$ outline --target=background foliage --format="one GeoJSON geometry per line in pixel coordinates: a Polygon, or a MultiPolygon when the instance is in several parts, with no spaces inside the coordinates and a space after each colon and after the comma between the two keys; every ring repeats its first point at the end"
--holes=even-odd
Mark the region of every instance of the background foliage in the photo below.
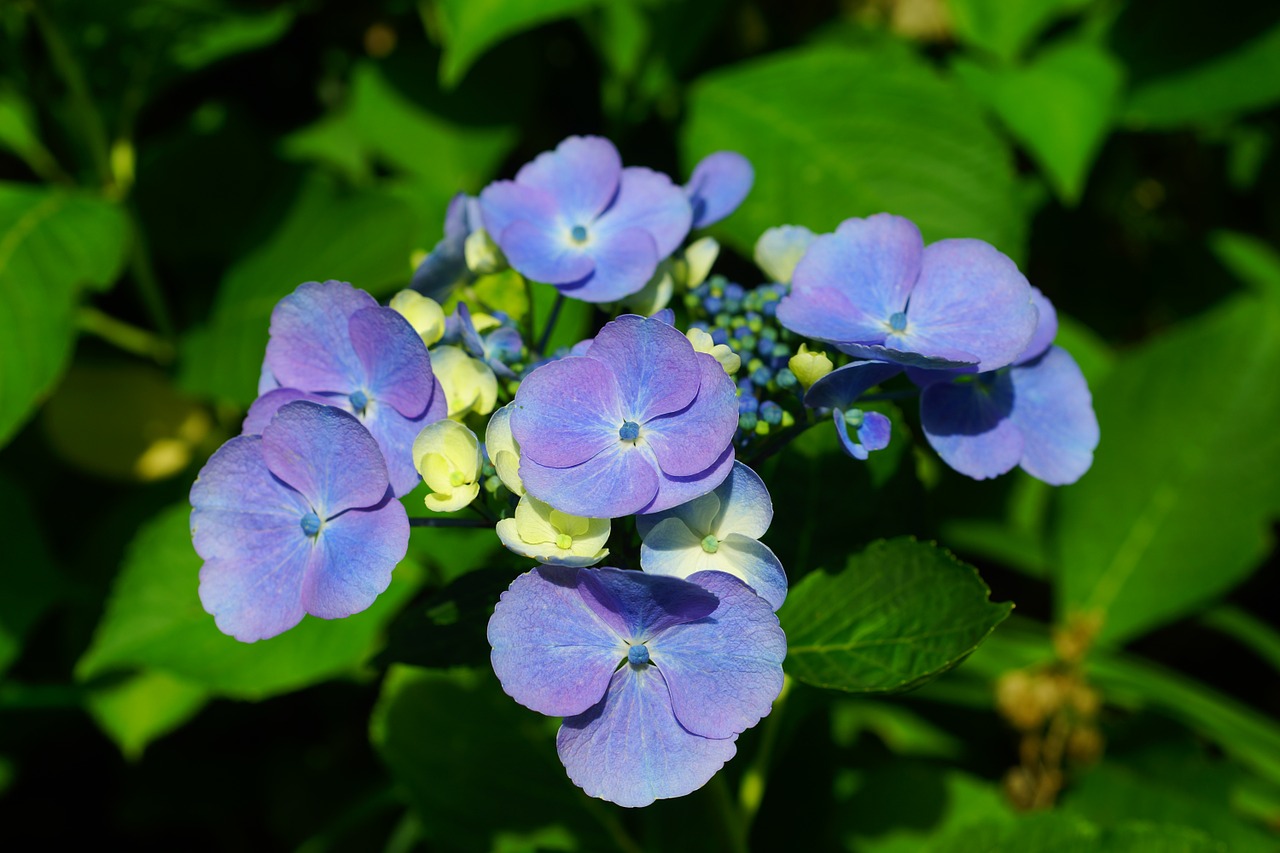
{"type": "MultiPolygon", "coordinates": [[[[854,0],[806,3],[738,0],[386,0],[375,2],[1,0],[0,24],[0,500],[6,543],[0,594],[0,838],[190,849],[688,850],[805,847],[852,850],[1276,850],[1280,818],[1280,642],[1274,532],[1280,504],[1280,7],[1234,0],[1174,8],[1154,0],[854,0]],[[740,741],[739,757],[702,793],[632,813],[581,796],[555,762],[554,724],[506,699],[488,669],[483,627],[493,602],[519,567],[483,532],[419,530],[390,589],[369,612],[337,624],[312,620],[274,640],[245,647],[220,634],[198,603],[184,496],[196,472],[252,400],[271,306],[304,279],[344,278],[382,297],[407,284],[414,260],[438,239],[448,198],[503,175],[569,133],[609,134],[629,162],[664,169],[681,179],[702,154],[731,147],[754,161],[757,183],[743,208],[716,228],[725,273],[751,284],[750,247],[765,226],[793,222],[819,230],[884,209],[916,219],[927,238],[981,237],[1011,256],[1060,309],[1061,339],[1090,378],[1103,437],[1091,473],[1057,492],[1019,473],[990,484],[965,481],[909,442],[909,413],[889,450],[862,467],[841,456],[829,431],[812,431],[764,466],[778,508],[770,542],[791,573],[789,689],[783,707],[740,741]]],[[[596,319],[584,306],[562,317],[562,340],[580,337],[596,319]]]]}

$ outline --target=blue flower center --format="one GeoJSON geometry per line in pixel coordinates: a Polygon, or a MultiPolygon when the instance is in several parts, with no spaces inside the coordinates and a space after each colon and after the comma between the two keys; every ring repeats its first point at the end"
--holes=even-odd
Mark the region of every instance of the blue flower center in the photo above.
{"type": "Polygon", "coordinates": [[[306,536],[313,537],[317,535],[321,527],[322,523],[320,517],[314,512],[309,512],[301,518],[301,528],[306,536]]]}
{"type": "Polygon", "coordinates": [[[899,311],[891,315],[889,319],[890,328],[895,332],[901,332],[905,330],[907,320],[905,312],[899,311]]]}
{"type": "Polygon", "coordinates": [[[368,397],[362,390],[358,390],[349,395],[349,400],[356,413],[362,413],[368,405],[368,397]]]}
{"type": "Polygon", "coordinates": [[[636,666],[641,666],[649,663],[650,659],[648,651],[646,646],[642,644],[634,644],[629,646],[627,655],[629,663],[636,666]]]}
{"type": "Polygon", "coordinates": [[[640,432],[640,428],[638,424],[632,421],[625,421],[619,430],[619,436],[621,440],[633,442],[637,440],[640,432]]]}
{"type": "Polygon", "coordinates": [[[571,239],[576,243],[581,244],[586,242],[588,236],[588,232],[586,227],[582,225],[574,225],[570,232],[571,239]]]}

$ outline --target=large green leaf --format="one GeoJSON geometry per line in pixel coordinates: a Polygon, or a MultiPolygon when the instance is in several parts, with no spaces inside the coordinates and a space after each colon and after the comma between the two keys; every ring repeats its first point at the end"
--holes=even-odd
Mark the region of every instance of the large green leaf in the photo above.
{"type": "Polygon", "coordinates": [[[1246,577],[1271,548],[1269,521],[1280,507],[1280,482],[1272,474],[1280,464],[1280,385],[1280,306],[1273,302],[1241,296],[1121,358],[1094,398],[1103,437],[1090,473],[1060,493],[1056,532],[1058,611],[1064,618],[1081,611],[1102,616],[1101,640],[1118,643],[1197,609],[1246,577]]]}
{"type": "Polygon", "coordinates": [[[87,710],[103,730],[117,745],[126,758],[133,760],[140,758],[147,745],[158,738],[178,728],[197,714],[209,700],[207,689],[163,673],[145,671],[99,686],[90,692],[87,701],[87,710]]]}
{"type": "Polygon", "coordinates": [[[1210,249],[1220,262],[1241,281],[1253,289],[1258,295],[1280,305],[1280,254],[1269,244],[1253,236],[1228,230],[1219,230],[1210,235],[1209,242],[1210,249]]]}
{"type": "Polygon", "coordinates": [[[26,494],[6,477],[0,477],[0,517],[5,518],[5,568],[0,571],[0,677],[20,654],[25,635],[56,599],[63,586],[62,575],[54,564],[43,537],[41,527],[26,494]]]}
{"type": "Polygon", "coordinates": [[[1089,0],[993,0],[947,0],[957,37],[964,43],[985,49],[1006,60],[1016,57],[1032,40],[1042,30],[1055,19],[1087,5],[1089,0]]]}
{"type": "Polygon", "coordinates": [[[152,670],[220,695],[257,699],[297,689],[355,671],[379,649],[384,627],[417,586],[420,574],[410,562],[399,565],[388,588],[367,611],[333,622],[307,616],[299,626],[271,639],[247,645],[220,633],[200,603],[197,592],[201,561],[192,548],[188,524],[190,508],[179,504],[163,512],[136,534],[89,648],[77,664],[76,676],[84,680],[119,671],[152,670]]]}
{"type": "Polygon", "coordinates": [[[82,286],[103,290],[115,281],[128,247],[128,221],[116,205],[97,198],[36,186],[0,183],[0,444],[6,442],[58,380],[70,356],[75,336],[74,315],[82,286]]]}
{"type": "Polygon", "coordinates": [[[439,73],[443,84],[450,87],[456,85],[475,61],[489,48],[503,39],[555,19],[573,16],[599,4],[603,0],[439,0],[436,7],[439,11],[445,45],[439,73]]]}
{"type": "Polygon", "coordinates": [[[971,653],[1010,612],[1013,604],[989,602],[989,590],[976,571],[935,546],[906,538],[877,542],[849,560],[846,569],[834,575],[819,571],[806,577],[791,590],[779,616],[789,640],[786,668],[795,678],[819,686],[857,692],[888,692],[915,688],[951,668],[971,653]]]}
{"type": "Polygon", "coordinates": [[[56,169],[56,164],[40,139],[35,116],[28,102],[15,90],[0,87],[0,149],[6,149],[21,157],[37,174],[48,175],[56,169]]]}
{"type": "Polygon", "coordinates": [[[554,740],[555,722],[522,707],[505,694],[489,669],[436,671],[397,665],[389,671],[371,721],[371,739],[419,818],[423,834],[433,850],[497,850],[499,838],[554,837],[566,845],[555,849],[601,849],[600,829],[589,816],[593,813],[608,818],[605,805],[591,800],[574,788],[557,759],[554,740]],[[500,804],[501,820],[494,820],[495,804],[500,804]]]}
{"type": "Polygon", "coordinates": [[[1024,67],[987,67],[962,58],[953,65],[959,78],[992,108],[1016,139],[1027,148],[1049,180],[1057,195],[1069,204],[1079,200],[1091,166],[1110,127],[1119,99],[1123,72],[1117,61],[1099,46],[1085,42],[1067,42],[1044,51],[1024,67]]]}
{"type": "Polygon", "coordinates": [[[1016,259],[1021,255],[1025,236],[1024,214],[1016,190],[1009,147],[987,124],[983,109],[958,85],[943,79],[914,55],[886,47],[846,48],[822,45],[729,67],[699,79],[690,93],[688,117],[682,133],[682,149],[687,169],[706,154],[723,149],[738,150],[753,162],[757,181],[745,203],[721,228],[746,255],[763,230],[781,223],[801,224],[819,231],[831,230],[843,219],[887,211],[914,219],[928,240],[950,237],[983,238],[1016,259]]]}
{"type": "Polygon", "coordinates": [[[186,389],[245,405],[253,401],[267,341],[270,315],[276,303],[305,281],[342,280],[380,296],[409,279],[415,221],[411,209],[403,202],[382,191],[369,190],[345,193],[320,177],[309,180],[278,230],[265,244],[233,266],[221,282],[209,324],[193,331],[183,343],[181,379],[186,389]]]}

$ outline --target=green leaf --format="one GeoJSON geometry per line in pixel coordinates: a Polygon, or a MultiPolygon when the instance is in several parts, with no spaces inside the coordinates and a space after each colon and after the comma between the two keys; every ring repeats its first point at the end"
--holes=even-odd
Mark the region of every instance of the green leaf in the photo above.
{"type": "Polygon", "coordinates": [[[285,4],[256,14],[223,11],[215,4],[193,3],[189,0],[183,0],[191,19],[176,29],[174,38],[168,43],[168,54],[175,65],[187,72],[209,65],[224,58],[270,45],[280,39],[289,30],[294,18],[294,10],[285,4]]]}
{"type": "Polygon", "coordinates": [[[40,523],[33,512],[27,495],[7,477],[0,477],[0,517],[5,518],[5,564],[13,569],[0,571],[0,677],[21,653],[23,639],[27,633],[57,599],[64,586],[62,575],[54,563],[43,537],[40,523]]]}
{"type": "Polygon", "coordinates": [[[116,682],[103,685],[91,691],[87,701],[87,709],[101,728],[117,745],[126,758],[132,761],[140,758],[148,744],[178,728],[197,714],[208,701],[209,694],[206,689],[162,673],[145,671],[116,682]]]}
{"type": "Polygon", "coordinates": [[[376,295],[383,295],[409,279],[415,220],[408,205],[382,191],[369,190],[345,193],[317,175],[307,182],[280,227],[265,244],[230,268],[220,284],[209,324],[190,333],[183,342],[180,381],[187,390],[248,406],[254,398],[267,342],[270,315],[276,303],[305,281],[345,280],[376,295]]]}
{"type": "Polygon", "coordinates": [[[1023,853],[1030,850],[1039,853],[1226,853],[1227,847],[1197,829],[1181,826],[1157,825],[1133,822],[1103,830],[1078,816],[1054,812],[1024,817],[1013,823],[1002,822],[973,825],[928,844],[922,849],[930,853],[966,853],[977,850],[987,853],[1023,853]]]}
{"type": "Polygon", "coordinates": [[[989,68],[963,58],[956,61],[952,68],[969,89],[989,105],[1017,140],[1025,146],[1050,181],[1056,194],[1068,204],[1074,204],[1081,196],[1091,166],[1107,134],[1119,102],[1123,71],[1115,59],[1099,46],[1083,42],[1070,42],[1049,47],[1025,67],[989,68]]]}
{"type": "Polygon", "coordinates": [[[1023,253],[1025,215],[1016,189],[1009,147],[987,124],[982,108],[957,85],[942,79],[918,57],[887,48],[847,48],[825,45],[775,55],[719,70],[697,80],[690,93],[687,120],[682,130],[682,153],[687,170],[703,156],[721,149],[737,150],[753,161],[757,181],[743,206],[719,227],[746,256],[760,233],[782,221],[828,232],[846,218],[888,211],[914,219],[928,241],[949,237],[983,238],[1016,259],[1023,253]]]}
{"type": "Polygon", "coordinates": [[[327,621],[307,616],[299,626],[268,640],[245,644],[219,632],[197,597],[198,575],[202,562],[192,548],[188,523],[190,508],[184,504],[171,507],[142,528],[132,542],[91,644],[76,666],[77,677],[83,681],[113,672],[141,669],[163,673],[216,695],[260,699],[354,672],[380,649],[384,628],[421,581],[415,565],[406,562],[397,567],[391,585],[368,610],[345,619],[327,621]]]}
{"type": "Polygon", "coordinates": [[[370,723],[371,739],[417,815],[431,850],[492,850],[500,833],[536,834],[555,830],[579,841],[572,849],[602,849],[598,828],[589,820],[588,809],[603,812],[606,807],[586,797],[571,784],[556,756],[553,721],[524,708],[505,695],[490,669],[437,671],[395,665],[389,671],[370,723]],[[501,821],[494,821],[494,804],[501,804],[501,821]],[[477,738],[462,736],[467,732],[483,734],[477,738]]]}
{"type": "Polygon", "coordinates": [[[28,185],[0,183],[0,445],[7,442],[58,380],[70,356],[75,337],[74,313],[83,286],[101,290],[113,284],[123,262],[129,239],[128,222],[117,206],[98,198],[28,185]]]}
{"type": "Polygon", "coordinates": [[[0,148],[9,150],[20,157],[38,174],[45,176],[57,173],[57,165],[48,151],[41,142],[35,117],[27,101],[16,91],[0,88],[0,148]]]}
{"type": "Polygon", "coordinates": [[[1269,299],[1272,303],[1280,304],[1280,254],[1268,243],[1250,235],[1226,230],[1219,230],[1210,235],[1209,246],[1216,258],[1241,281],[1250,287],[1260,296],[1269,299]]]}
{"type": "Polygon", "coordinates": [[[458,84],[472,64],[491,47],[507,37],[557,19],[574,16],[598,4],[602,0],[438,0],[437,8],[439,12],[445,48],[441,61],[439,75],[444,86],[452,87],[458,84]]]}
{"type": "Polygon", "coordinates": [[[1242,296],[1150,342],[1120,360],[1093,399],[1103,435],[1091,472],[1060,492],[1056,527],[1057,609],[1063,618],[1085,612],[1102,618],[1101,641],[1119,643],[1204,606],[1248,575],[1271,548],[1269,521],[1280,507],[1280,482],[1271,474],[1280,464],[1280,398],[1274,378],[1280,374],[1280,305],[1242,296]],[[1192,407],[1199,410],[1190,429],[1173,428],[1187,421],[1192,407]]]}
{"type": "Polygon", "coordinates": [[[895,755],[956,759],[962,752],[962,744],[956,737],[900,704],[857,699],[841,701],[833,704],[830,710],[833,740],[838,746],[851,747],[864,731],[876,735],[895,755]]]}
{"type": "Polygon", "coordinates": [[[948,0],[948,6],[958,39],[967,44],[988,50],[1004,60],[1014,59],[1046,27],[1056,19],[1086,6],[1090,0],[1019,0],[1013,3],[1006,0],[948,0]]]}
{"type": "Polygon", "coordinates": [[[874,543],[863,552],[850,558],[846,570],[834,575],[816,571],[792,588],[779,616],[789,640],[786,668],[794,678],[818,686],[857,692],[892,692],[917,687],[958,664],[1010,613],[1013,604],[989,602],[990,591],[975,570],[935,546],[906,538],[874,543]]]}

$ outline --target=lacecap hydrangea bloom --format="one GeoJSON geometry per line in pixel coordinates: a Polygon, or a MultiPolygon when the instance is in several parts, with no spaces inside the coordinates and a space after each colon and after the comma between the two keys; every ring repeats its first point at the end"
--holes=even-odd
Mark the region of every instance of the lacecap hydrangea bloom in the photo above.
{"type": "Polygon", "coordinates": [[[260,433],[281,406],[299,399],[335,406],[356,415],[374,437],[382,451],[395,495],[400,497],[413,489],[419,480],[409,448],[422,427],[447,415],[445,394],[432,371],[431,357],[417,332],[398,311],[380,306],[370,295],[344,282],[305,283],[279,302],[272,313],[269,340],[259,388],[260,397],[250,409],[243,427],[244,434],[260,433]]]}
{"type": "Polygon", "coordinates": [[[610,518],[669,509],[711,491],[728,475],[734,461],[732,442],[738,419],[734,384],[713,356],[696,352],[683,334],[659,319],[625,315],[605,325],[581,356],[570,356],[539,366],[524,379],[516,393],[510,424],[520,450],[519,476],[527,493],[566,513],[587,517],[610,518]]]}
{"type": "Polygon", "coordinates": [[[699,572],[688,580],[610,568],[590,569],[544,566],[520,576],[502,596],[488,625],[492,665],[505,691],[523,705],[544,714],[564,718],[557,737],[557,750],[570,778],[588,794],[628,807],[642,807],[658,799],[683,796],[702,786],[734,755],[736,736],[768,714],[783,685],[782,662],[786,653],[786,639],[769,605],[735,577],[719,572],[699,572]]]}
{"type": "Polygon", "coordinates": [[[926,367],[969,367],[981,372],[1009,365],[1027,346],[1038,323],[1030,286],[1012,261],[984,241],[969,239],[942,240],[926,247],[915,224],[905,218],[879,213],[866,219],[847,219],[832,233],[815,238],[793,271],[791,292],[777,306],[778,321],[794,332],[827,343],[855,357],[926,367]]]}
{"type": "Polygon", "coordinates": [[[297,400],[281,407],[259,435],[243,435],[229,440],[205,464],[191,490],[191,530],[195,549],[202,559],[199,593],[204,608],[213,615],[220,630],[244,642],[273,637],[296,625],[306,613],[330,620],[365,610],[390,583],[392,570],[406,554],[410,527],[404,507],[392,497],[386,463],[375,439],[355,417],[332,406],[297,400]]]}

